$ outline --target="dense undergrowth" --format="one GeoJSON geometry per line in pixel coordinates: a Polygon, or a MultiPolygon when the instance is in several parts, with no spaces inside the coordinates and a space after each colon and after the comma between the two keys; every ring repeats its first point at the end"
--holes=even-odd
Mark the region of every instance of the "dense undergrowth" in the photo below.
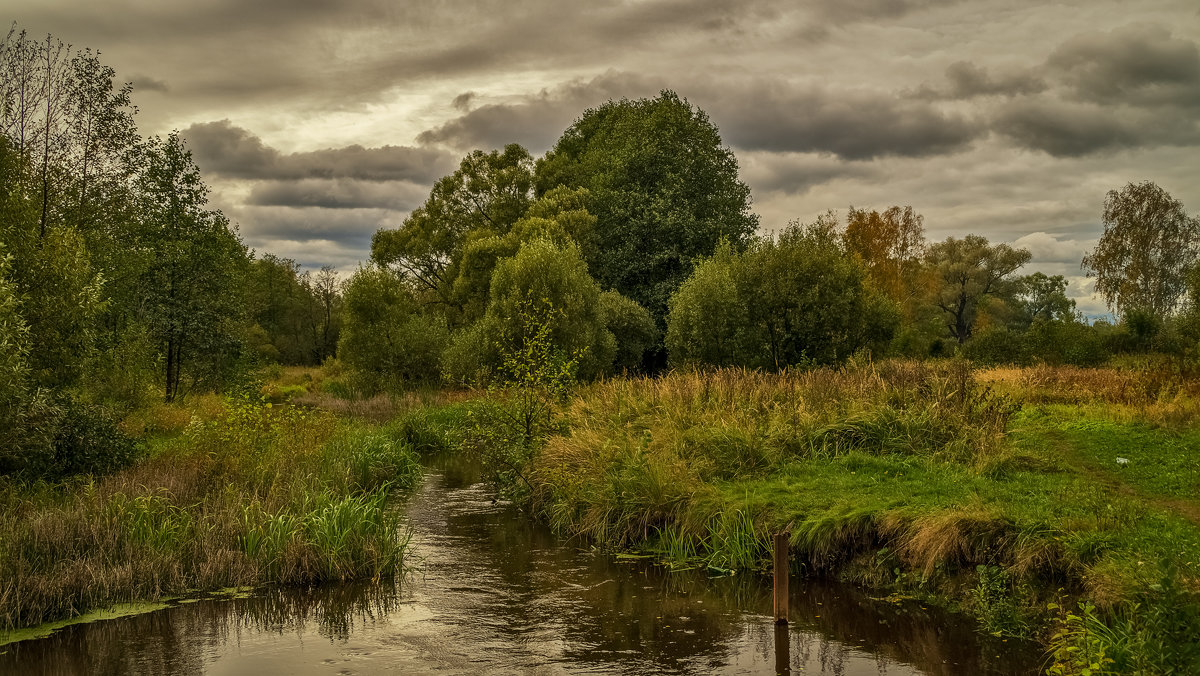
{"type": "Polygon", "coordinates": [[[528,504],[559,530],[612,548],[646,548],[674,565],[756,570],[766,564],[771,533],[790,531],[794,567],[806,574],[825,574],[895,593],[934,599],[974,614],[988,633],[1039,636],[1052,647],[1049,668],[1059,673],[1185,673],[1200,667],[1200,502],[1194,499],[1200,478],[1195,459],[1200,451],[1200,382],[1168,369],[1158,372],[1044,367],[973,372],[966,363],[915,363],[898,361],[776,374],[734,369],[676,373],[660,378],[616,379],[584,387],[563,406],[563,434],[550,436],[525,471],[528,504]]]}
{"type": "Polygon", "coordinates": [[[325,411],[267,404],[256,399],[203,397],[189,407],[167,406],[129,416],[124,426],[144,439],[146,458],[110,476],[55,483],[7,480],[0,487],[0,631],[39,624],[124,601],[147,600],[197,591],[264,583],[302,584],[356,578],[379,579],[402,571],[407,532],[386,503],[390,490],[414,486],[421,475],[416,453],[399,432],[341,420],[325,411]]]}

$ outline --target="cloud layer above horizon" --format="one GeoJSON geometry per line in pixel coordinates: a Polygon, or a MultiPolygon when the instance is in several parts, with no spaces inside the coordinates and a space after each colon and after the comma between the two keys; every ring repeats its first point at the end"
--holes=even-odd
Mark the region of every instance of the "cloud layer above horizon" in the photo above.
{"type": "Polygon", "coordinates": [[[330,263],[348,271],[367,256],[373,231],[398,225],[466,151],[517,142],[541,154],[582,111],[612,98],[651,96],[670,88],[707,112],[737,156],[765,231],[833,209],[911,205],[924,215],[930,240],[972,232],[1027,247],[1035,255],[1029,269],[1070,276],[1082,310],[1103,313],[1078,265],[1101,232],[1099,217],[1104,194],[1129,182],[1153,180],[1196,212],[1200,198],[1200,10],[1192,0],[1081,0],[1052,4],[1029,1],[875,0],[744,1],[602,0],[585,4],[535,0],[399,3],[383,0],[268,0],[252,3],[212,0],[173,4],[118,0],[100,6],[75,0],[0,0],[21,28],[99,50],[124,80],[133,82],[143,133],[181,129],[214,192],[213,202],[238,222],[247,244],[312,266],[330,263]]]}

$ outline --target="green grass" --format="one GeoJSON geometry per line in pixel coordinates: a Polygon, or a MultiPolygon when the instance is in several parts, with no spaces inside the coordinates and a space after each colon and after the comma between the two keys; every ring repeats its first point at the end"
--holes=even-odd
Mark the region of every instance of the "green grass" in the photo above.
{"type": "MultiPolygon", "coordinates": [[[[1164,643],[1162,617],[1192,617],[1178,608],[1200,608],[1200,511],[1197,507],[1200,385],[1157,374],[1143,382],[1136,373],[1081,369],[1012,369],[976,374],[963,364],[888,363],[770,375],[733,369],[604,382],[582,388],[563,411],[567,433],[551,438],[532,461],[530,505],[557,529],[617,550],[649,550],[679,568],[706,565],[729,571],[766,567],[770,534],[788,529],[795,568],[806,573],[832,575],[880,589],[942,602],[975,615],[986,632],[1050,638],[1058,621],[1048,605],[1083,600],[1130,645],[1159,645],[1150,664],[1195,666],[1200,625],[1179,624],[1189,631],[1164,643]]],[[[1145,658],[1149,647],[1121,653],[1145,658]]]]}
{"type": "Polygon", "coordinates": [[[422,475],[416,452],[403,434],[361,423],[340,421],[330,414],[239,399],[199,411],[180,431],[148,438],[149,456],[124,471],[99,479],[83,477],[59,484],[0,482],[0,601],[0,631],[38,625],[125,603],[230,587],[270,583],[293,584],[389,577],[401,571],[409,534],[387,502],[392,491],[414,487],[422,475]]]}

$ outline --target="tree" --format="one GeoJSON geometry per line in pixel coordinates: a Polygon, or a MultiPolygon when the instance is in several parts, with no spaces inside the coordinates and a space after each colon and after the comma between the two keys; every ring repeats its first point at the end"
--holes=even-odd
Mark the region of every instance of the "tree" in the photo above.
{"type": "Polygon", "coordinates": [[[1065,321],[1074,318],[1076,302],[1066,296],[1067,281],[1060,275],[1048,276],[1038,271],[1020,278],[1017,283],[1018,299],[1022,313],[1023,323],[1027,326],[1038,320],[1054,321],[1052,320],[1065,321]]]}
{"type": "Polygon", "coordinates": [[[705,113],[668,90],[653,99],[611,101],[586,112],[563,134],[552,150],[537,162],[536,187],[540,196],[559,186],[588,188],[587,210],[596,216],[595,246],[583,248],[589,269],[603,287],[616,290],[647,308],[659,323],[665,321],[669,298],[692,272],[696,258],[711,255],[722,239],[743,247],[757,227],[757,217],[750,212],[750,189],[738,179],[738,163],[705,113]]]}
{"type": "Polygon", "coordinates": [[[613,334],[616,341],[616,351],[613,362],[615,372],[635,371],[641,368],[645,353],[653,348],[659,339],[659,332],[653,318],[647,310],[636,302],[610,290],[600,293],[600,304],[606,329],[613,334]]]}
{"type": "Polygon", "coordinates": [[[736,252],[727,244],[718,248],[714,255],[700,263],[671,298],[665,342],[672,365],[703,364],[720,366],[740,364],[744,357],[743,333],[748,323],[748,310],[739,295],[734,276],[734,269],[738,261],[736,252]]]}
{"type": "Polygon", "coordinates": [[[837,363],[862,348],[885,350],[899,320],[895,304],[867,285],[867,275],[860,263],[842,249],[836,239],[824,228],[793,223],[776,238],[759,240],[741,255],[726,247],[700,266],[672,300],[667,342],[673,363],[729,364],[774,369],[807,362],[837,363]]]}
{"type": "Polygon", "coordinates": [[[1095,249],[1083,259],[1082,264],[1088,275],[1096,278],[1096,291],[1103,296],[1110,309],[1121,315],[1131,309],[1143,309],[1163,319],[1176,309],[1186,287],[1186,272],[1200,255],[1200,218],[1188,216],[1182,204],[1153,182],[1147,181],[1139,184],[1128,183],[1121,191],[1112,190],[1106,195],[1103,214],[1104,231],[1095,249]]]}
{"type": "Polygon", "coordinates": [[[499,373],[504,356],[518,353],[523,345],[533,344],[529,331],[547,331],[548,346],[574,364],[575,372],[580,379],[589,380],[609,372],[616,352],[616,341],[606,327],[600,300],[601,291],[582,259],[578,245],[573,242],[562,243],[540,238],[523,243],[515,256],[498,261],[492,276],[489,305],[483,318],[456,336],[446,355],[445,370],[447,379],[458,382],[499,373]]]}
{"type": "Polygon", "coordinates": [[[1006,244],[990,245],[986,238],[976,235],[968,235],[961,239],[951,237],[942,242],[931,245],[924,258],[937,281],[932,303],[942,311],[951,336],[960,344],[964,343],[972,334],[980,303],[983,299],[1009,292],[1014,281],[1009,277],[1030,260],[1031,255],[1026,249],[1014,249],[1006,244]]]}
{"type": "Polygon", "coordinates": [[[861,261],[876,287],[898,303],[909,301],[915,290],[915,278],[925,246],[922,215],[916,213],[911,206],[892,206],[882,212],[850,208],[846,227],[842,237],[846,250],[861,261]]]}
{"type": "Polygon", "coordinates": [[[244,309],[238,292],[248,264],[248,252],[221,212],[206,209],[208,191],[186,146],[175,131],[165,139],[153,138],[146,144],[139,181],[141,223],[138,238],[149,258],[139,281],[145,316],[163,355],[165,400],[171,401],[180,395],[184,372],[188,372],[192,381],[219,379],[238,351],[237,326],[244,309]]]}
{"type": "Polygon", "coordinates": [[[435,381],[439,374],[438,366],[442,350],[448,339],[448,332],[441,316],[421,313],[419,300],[413,288],[413,282],[392,270],[373,266],[360,268],[346,283],[344,296],[345,316],[339,347],[340,358],[366,378],[368,389],[396,388],[413,383],[435,381]]]}
{"type": "Polygon", "coordinates": [[[437,181],[425,203],[408,216],[399,229],[377,231],[372,240],[372,259],[377,265],[392,266],[401,271],[438,302],[451,307],[457,307],[452,294],[452,286],[459,273],[459,266],[466,245],[473,238],[505,235],[516,221],[525,213],[533,199],[533,161],[527,150],[516,144],[510,144],[501,151],[486,153],[476,150],[464,157],[457,171],[437,181]]]}

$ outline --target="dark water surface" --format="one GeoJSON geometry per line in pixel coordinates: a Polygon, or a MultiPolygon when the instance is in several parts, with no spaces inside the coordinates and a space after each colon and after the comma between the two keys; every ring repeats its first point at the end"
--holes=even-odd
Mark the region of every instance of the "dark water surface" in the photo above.
{"type": "Polygon", "coordinates": [[[644,562],[622,563],[564,542],[505,505],[495,505],[469,469],[448,460],[437,462],[408,504],[417,572],[397,585],[350,584],[307,589],[277,589],[234,600],[201,600],[138,616],[68,627],[47,638],[0,646],[0,674],[28,674],[358,674],[591,673],[618,674],[772,674],[789,668],[792,674],[868,675],[945,674],[1036,674],[1039,655],[1027,644],[980,638],[964,618],[910,605],[877,601],[852,588],[829,583],[792,579],[791,626],[778,631],[773,627],[769,580],[748,574],[711,580],[699,572],[671,573],[644,562]]]}

